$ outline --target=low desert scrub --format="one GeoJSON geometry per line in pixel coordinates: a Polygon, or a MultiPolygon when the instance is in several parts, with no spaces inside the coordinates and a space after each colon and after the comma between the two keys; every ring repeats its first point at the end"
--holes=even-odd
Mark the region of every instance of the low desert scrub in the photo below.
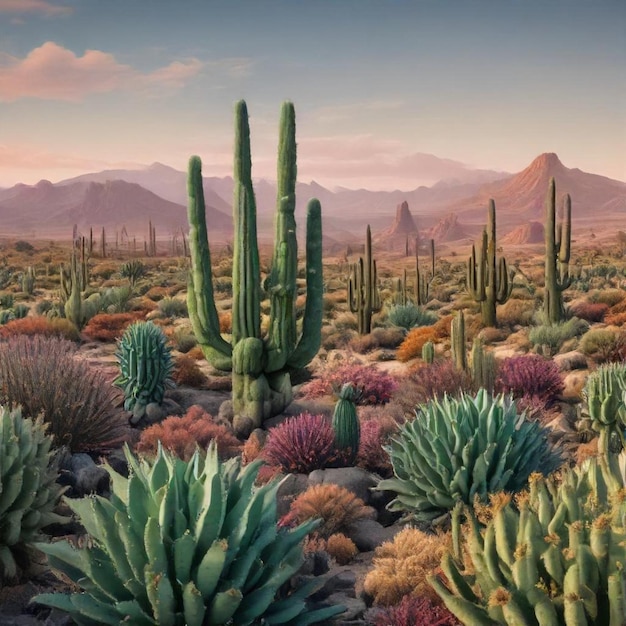
{"type": "Polygon", "coordinates": [[[526,398],[528,402],[533,401],[546,407],[554,403],[563,392],[564,386],[557,363],[540,355],[523,355],[503,359],[498,364],[495,385],[495,393],[511,394],[515,398],[526,398]]]}
{"type": "Polygon", "coordinates": [[[326,550],[331,557],[340,565],[346,565],[351,562],[358,553],[358,549],[352,540],[342,533],[334,533],[326,540],[326,550]]]}
{"type": "Polygon", "coordinates": [[[220,459],[227,459],[238,455],[241,451],[241,443],[227,426],[215,422],[213,418],[198,405],[194,405],[188,409],[187,413],[183,417],[171,416],[159,423],[150,426],[142,431],[136,450],[139,454],[153,459],[157,454],[158,441],[166,449],[185,461],[189,460],[197,449],[206,450],[211,441],[215,441],[220,459]]]}
{"type": "Polygon", "coordinates": [[[401,328],[387,327],[379,327],[373,329],[371,333],[367,335],[359,335],[353,336],[348,343],[348,347],[357,353],[364,354],[380,348],[389,349],[396,349],[402,342],[405,336],[405,332],[401,328]]]}
{"type": "Polygon", "coordinates": [[[412,329],[407,335],[402,344],[398,347],[396,355],[398,360],[402,362],[406,362],[415,358],[421,357],[423,347],[425,343],[430,342],[436,343],[438,338],[437,332],[434,326],[425,326],[412,329]]]}
{"type": "Polygon", "coordinates": [[[206,384],[207,379],[203,372],[199,368],[197,360],[185,354],[175,358],[175,364],[172,378],[177,385],[195,388],[201,388],[206,384]]]}
{"type": "Polygon", "coordinates": [[[59,337],[71,341],[79,342],[80,338],[79,331],[73,323],[64,318],[50,318],[43,316],[34,316],[10,321],[6,324],[0,327],[0,338],[7,338],[21,335],[32,336],[59,337]]]}
{"type": "Polygon", "coordinates": [[[336,460],[337,454],[334,443],[334,433],[330,420],[322,415],[313,415],[305,412],[301,415],[289,418],[269,430],[266,442],[261,455],[268,464],[279,467],[286,473],[303,473],[307,474],[316,469],[322,469],[331,465],[336,460]]]}
{"type": "Polygon", "coordinates": [[[409,330],[416,327],[423,326],[428,326],[434,324],[437,320],[437,315],[413,304],[411,303],[404,305],[394,305],[389,308],[388,313],[388,320],[392,325],[409,330]]]}
{"type": "Polygon", "coordinates": [[[174,298],[167,297],[162,299],[158,303],[158,309],[161,315],[168,318],[187,317],[188,314],[186,301],[174,298]]]}
{"type": "Polygon", "coordinates": [[[49,424],[48,433],[54,436],[54,446],[67,446],[71,452],[96,452],[109,450],[120,446],[126,439],[129,433],[127,421],[118,408],[120,395],[101,371],[90,367],[87,363],[75,357],[76,347],[74,343],[57,337],[29,336],[20,335],[0,343],[0,403],[13,407],[21,404],[24,417],[36,417],[42,414],[45,422],[49,424]]]}
{"type": "Polygon", "coordinates": [[[610,306],[606,303],[596,302],[581,301],[570,306],[570,312],[577,317],[591,323],[602,322],[610,306]]]}
{"type": "Polygon", "coordinates": [[[489,345],[500,342],[505,341],[509,335],[508,331],[502,328],[490,327],[484,327],[478,334],[478,336],[482,341],[484,345],[489,345]]]}
{"type": "Polygon", "coordinates": [[[531,324],[535,313],[535,305],[533,300],[516,298],[512,298],[497,308],[497,315],[499,324],[511,328],[515,326],[527,326],[531,324]]]}
{"type": "Polygon", "coordinates": [[[356,331],[358,328],[358,322],[355,314],[348,312],[340,312],[333,317],[332,323],[336,331],[343,331],[352,330],[356,331]]]}
{"type": "Polygon", "coordinates": [[[332,325],[323,325],[321,334],[322,342],[322,347],[327,350],[345,349],[354,338],[358,337],[356,330],[338,330],[332,325]]]}
{"type": "Polygon", "coordinates": [[[360,393],[358,403],[363,405],[368,404],[383,404],[389,401],[391,395],[397,386],[397,382],[388,374],[370,365],[365,365],[350,361],[332,365],[327,365],[316,372],[315,378],[301,387],[301,394],[306,398],[314,398],[332,394],[340,389],[345,383],[351,383],[360,393]]]}
{"type": "Polygon", "coordinates": [[[614,313],[610,312],[605,315],[604,320],[606,324],[618,327],[622,327],[626,322],[626,312],[622,312],[614,313]]]}
{"type": "Polygon", "coordinates": [[[609,329],[591,329],[580,339],[579,349],[586,355],[593,359],[598,363],[623,361],[626,357],[626,334],[609,329]]]}
{"type": "Polygon", "coordinates": [[[91,318],[83,330],[83,334],[92,340],[98,341],[109,342],[115,341],[120,338],[123,333],[130,324],[143,318],[143,315],[139,312],[131,313],[115,313],[111,314],[105,313],[98,314],[91,318]]]}
{"type": "Polygon", "coordinates": [[[232,333],[232,312],[230,311],[219,312],[219,318],[220,332],[223,334],[228,334],[232,333]]]}
{"type": "Polygon", "coordinates": [[[558,353],[562,345],[567,341],[583,334],[590,328],[588,323],[573,316],[572,318],[563,323],[551,325],[541,325],[533,327],[530,331],[528,337],[530,342],[538,349],[542,350],[544,354],[552,356],[558,353]]]}
{"type": "Polygon", "coordinates": [[[626,296],[626,292],[621,289],[603,289],[595,291],[589,293],[588,298],[591,303],[599,303],[609,305],[607,306],[612,307],[624,301],[626,296]]]}
{"type": "Polygon", "coordinates": [[[371,519],[374,514],[373,510],[365,505],[363,500],[347,489],[338,485],[330,483],[313,485],[295,498],[291,504],[289,512],[280,521],[280,526],[293,527],[311,519],[318,518],[322,520],[320,525],[314,531],[326,540],[332,535],[344,531],[354,522],[361,519],[371,519]]]}
{"type": "Polygon", "coordinates": [[[143,295],[147,298],[151,300],[156,303],[160,301],[168,296],[168,292],[167,288],[163,286],[157,285],[149,288],[143,295]]]}
{"type": "Polygon", "coordinates": [[[377,418],[369,419],[360,419],[360,439],[356,465],[385,478],[393,475],[393,469],[389,455],[383,447],[389,442],[389,438],[398,430],[398,423],[391,417],[384,413],[377,418]]]}
{"type": "Polygon", "coordinates": [[[397,604],[389,607],[376,607],[368,610],[365,615],[368,624],[372,626],[461,626],[460,622],[443,606],[435,604],[430,598],[407,595],[397,604]]]}
{"type": "Polygon", "coordinates": [[[180,326],[167,333],[166,333],[172,344],[175,349],[182,353],[187,353],[198,344],[197,340],[190,326],[180,326]]]}
{"type": "Polygon", "coordinates": [[[451,535],[427,534],[415,528],[407,527],[398,533],[392,541],[384,543],[375,550],[372,569],[367,575],[364,582],[364,590],[373,600],[374,604],[387,606],[398,604],[404,596],[426,597],[435,603],[442,603],[427,581],[427,577],[438,570],[442,556],[451,546],[451,535]]]}

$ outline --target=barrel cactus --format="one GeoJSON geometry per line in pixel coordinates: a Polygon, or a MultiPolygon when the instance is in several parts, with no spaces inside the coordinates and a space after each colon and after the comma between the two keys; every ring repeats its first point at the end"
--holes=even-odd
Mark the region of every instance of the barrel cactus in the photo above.
{"type": "Polygon", "coordinates": [[[31,543],[40,538],[40,530],[53,522],[62,522],[67,520],[53,512],[64,489],[55,482],[58,475],[56,461],[51,450],[52,438],[46,434],[46,427],[41,418],[35,420],[23,418],[20,407],[10,412],[7,408],[0,408],[0,581],[15,579],[23,570],[28,569],[28,550],[31,543]]]}
{"type": "Polygon", "coordinates": [[[220,464],[215,445],[211,444],[205,456],[197,451],[188,463],[170,455],[160,447],[154,464],[137,460],[126,448],[126,457],[131,469],[128,479],[106,466],[111,478],[112,493],[110,501],[100,496],[66,501],[91,536],[91,544],[78,549],[67,542],[37,545],[47,555],[51,566],[67,576],[83,589],[80,593],[38,595],[33,601],[66,611],[79,624],[122,624],[172,626],[275,624],[305,625],[323,621],[342,611],[342,607],[311,608],[306,598],[323,583],[315,579],[286,592],[283,586],[298,570],[303,561],[302,541],[319,523],[314,521],[289,529],[278,527],[276,496],[280,482],[270,482],[259,488],[254,487],[261,461],[256,461],[242,468],[239,457],[220,464]]]}
{"type": "Polygon", "coordinates": [[[171,355],[171,349],[167,344],[167,340],[161,328],[150,322],[136,322],[127,328],[118,344],[118,350],[116,354],[120,369],[120,375],[115,379],[114,384],[123,389],[125,397],[124,407],[127,411],[132,411],[135,418],[140,419],[144,415],[146,406],[151,403],[162,404],[166,388],[174,385],[171,376],[173,369],[173,361],[171,355]]]}
{"type": "Polygon", "coordinates": [[[514,401],[503,395],[493,397],[482,388],[474,397],[463,393],[458,399],[446,396],[441,400],[435,399],[417,409],[415,419],[403,425],[388,447],[395,476],[380,482],[377,489],[395,491],[396,497],[389,505],[390,510],[404,511],[410,517],[420,521],[430,521],[451,510],[459,501],[471,504],[475,496],[482,497],[500,491],[518,491],[524,487],[529,475],[534,472],[549,473],[558,467],[561,461],[560,456],[548,443],[547,430],[534,422],[527,421],[524,414],[519,414],[514,401]]]}
{"type": "Polygon", "coordinates": [[[352,384],[346,382],[341,389],[338,395],[338,400],[334,408],[332,423],[335,436],[335,446],[341,457],[342,462],[348,466],[353,464],[358,453],[360,438],[360,426],[355,404],[358,394],[352,384]]]}
{"type": "Polygon", "coordinates": [[[442,559],[442,569],[446,579],[432,576],[429,580],[450,611],[466,624],[503,624],[519,626],[563,625],[568,626],[623,626],[626,622],[626,525],[626,494],[623,477],[611,472],[605,458],[601,456],[565,473],[561,483],[535,475],[531,478],[529,490],[518,495],[515,507],[509,498],[500,502],[484,531],[469,511],[469,531],[463,534],[471,567],[466,568],[449,553],[442,559]]]}

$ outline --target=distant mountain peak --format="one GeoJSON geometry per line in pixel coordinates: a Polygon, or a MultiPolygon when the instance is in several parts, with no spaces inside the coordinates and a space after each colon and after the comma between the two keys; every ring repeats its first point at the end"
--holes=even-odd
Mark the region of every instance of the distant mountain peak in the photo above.
{"type": "Polygon", "coordinates": [[[560,160],[556,153],[542,153],[532,161],[526,170],[533,171],[545,171],[551,174],[557,171],[562,171],[565,167],[560,160]]]}

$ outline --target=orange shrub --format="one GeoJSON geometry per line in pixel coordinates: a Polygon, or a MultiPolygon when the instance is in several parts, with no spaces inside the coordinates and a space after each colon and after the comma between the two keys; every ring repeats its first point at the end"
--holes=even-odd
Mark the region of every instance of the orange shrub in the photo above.
{"type": "Polygon", "coordinates": [[[449,339],[451,334],[451,324],[454,317],[453,315],[447,315],[440,318],[433,326],[436,336],[437,340],[449,339]]]}
{"type": "Polygon", "coordinates": [[[168,291],[165,287],[161,286],[153,286],[145,293],[145,297],[154,302],[157,302],[168,296],[168,291]]]}
{"type": "Polygon", "coordinates": [[[225,425],[216,423],[211,416],[198,405],[193,405],[183,417],[173,416],[167,418],[162,422],[151,426],[142,431],[140,439],[135,450],[140,454],[151,457],[156,455],[158,440],[168,450],[183,460],[189,460],[198,446],[202,450],[206,450],[210,442],[215,440],[220,458],[224,459],[234,457],[240,452],[241,443],[225,425]]]}
{"type": "Polygon", "coordinates": [[[219,314],[219,318],[220,330],[221,333],[232,333],[232,314],[230,311],[226,311],[219,314]]]}
{"type": "Polygon", "coordinates": [[[207,379],[200,369],[195,359],[187,354],[184,354],[176,358],[173,375],[173,379],[177,385],[197,388],[203,386],[207,381],[207,379]]]}
{"type": "Polygon", "coordinates": [[[329,537],[326,543],[326,550],[333,559],[340,565],[347,565],[359,552],[353,541],[348,537],[342,533],[335,533],[329,537]]]}
{"type": "Polygon", "coordinates": [[[436,342],[438,338],[437,332],[434,326],[426,326],[424,327],[418,327],[411,330],[397,350],[396,354],[398,361],[405,362],[417,357],[421,357],[422,346],[429,341],[436,342]]]}
{"type": "Polygon", "coordinates": [[[118,313],[110,314],[104,313],[98,314],[91,318],[83,330],[83,332],[89,339],[100,341],[114,341],[121,337],[126,328],[133,322],[143,318],[142,313],[137,311],[130,313],[118,313]]]}
{"type": "Polygon", "coordinates": [[[620,327],[626,324],[626,312],[621,312],[617,313],[610,313],[605,316],[604,320],[606,324],[620,327]]]}
{"type": "Polygon", "coordinates": [[[196,346],[189,350],[186,354],[190,357],[196,360],[202,360],[205,358],[201,348],[198,344],[196,346]]]}
{"type": "Polygon", "coordinates": [[[25,318],[13,320],[0,327],[0,337],[5,338],[20,335],[26,335],[30,336],[39,335],[51,337],[59,337],[76,342],[80,340],[79,331],[73,323],[64,318],[48,318],[44,316],[30,316],[25,318]]]}

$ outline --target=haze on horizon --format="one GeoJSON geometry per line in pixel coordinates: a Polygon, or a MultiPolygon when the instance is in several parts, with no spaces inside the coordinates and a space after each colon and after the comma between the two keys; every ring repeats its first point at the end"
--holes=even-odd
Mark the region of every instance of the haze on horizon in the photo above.
{"type": "Polygon", "coordinates": [[[109,0],[105,3],[80,0],[0,0],[0,186],[36,182],[43,178],[55,181],[87,172],[161,162],[183,171],[191,154],[201,155],[207,177],[232,174],[233,104],[242,97],[247,101],[251,119],[254,177],[274,178],[278,118],[281,101],[288,99],[296,104],[299,181],[314,180],[327,187],[409,190],[441,179],[442,165],[414,156],[424,152],[474,168],[519,172],[542,152],[556,152],[565,165],[626,182],[626,3],[621,0],[510,0],[310,0],[304,4],[286,0],[208,2],[201,0],[109,0]]]}

